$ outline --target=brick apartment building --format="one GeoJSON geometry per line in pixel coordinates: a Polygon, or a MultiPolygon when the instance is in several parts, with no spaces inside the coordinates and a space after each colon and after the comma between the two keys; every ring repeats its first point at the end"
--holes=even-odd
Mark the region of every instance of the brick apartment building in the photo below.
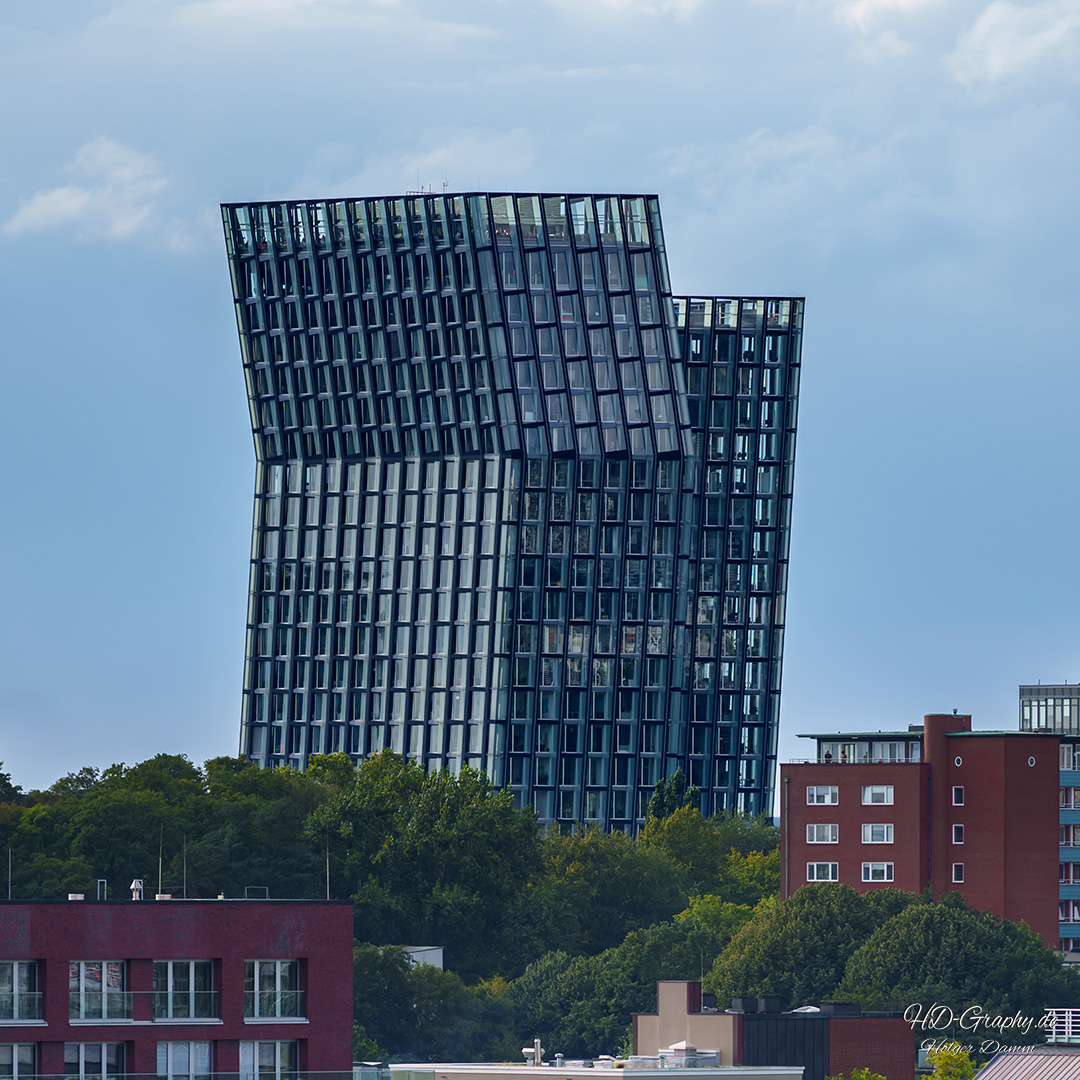
{"type": "Polygon", "coordinates": [[[351,1068],[352,980],[352,911],[349,902],[271,901],[73,901],[0,902],[0,1075],[11,1080],[52,1074],[99,1080],[133,1074],[188,1080],[225,1073],[264,1080],[287,1080],[301,1072],[346,1071],[351,1068]]]}
{"type": "Polygon", "coordinates": [[[1052,948],[1059,944],[1058,899],[1059,737],[1027,731],[972,731],[970,716],[934,714],[905,731],[810,735],[818,747],[814,761],[782,765],[779,792],[781,820],[781,895],[785,898],[807,883],[840,881],[860,891],[889,887],[920,893],[929,888],[935,900],[951,890],[963,893],[969,905],[1033,927],[1052,948]]]}

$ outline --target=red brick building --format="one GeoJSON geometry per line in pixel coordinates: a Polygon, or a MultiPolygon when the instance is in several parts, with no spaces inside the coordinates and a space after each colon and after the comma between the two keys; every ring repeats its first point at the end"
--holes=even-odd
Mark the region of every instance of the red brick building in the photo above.
{"type": "Polygon", "coordinates": [[[0,903],[0,1074],[13,1080],[42,1073],[104,1079],[134,1074],[189,1080],[225,1072],[266,1080],[287,1080],[299,1072],[351,1069],[352,910],[348,902],[270,901],[85,901],[0,903]]]}
{"type": "Polygon", "coordinates": [[[870,732],[808,736],[818,743],[814,762],[782,765],[780,779],[781,847],[781,895],[786,897],[807,883],[832,881],[848,884],[860,891],[891,886],[920,894],[929,887],[935,900],[950,890],[963,893],[969,905],[1033,927],[1052,948],[1058,945],[1057,876],[1058,852],[1058,737],[1027,732],[973,732],[970,716],[929,715],[905,732],[870,732]]]}

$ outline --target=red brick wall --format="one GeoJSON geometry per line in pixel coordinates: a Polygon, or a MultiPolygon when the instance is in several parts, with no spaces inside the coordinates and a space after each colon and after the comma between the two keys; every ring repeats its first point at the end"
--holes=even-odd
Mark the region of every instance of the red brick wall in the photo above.
{"type": "Polygon", "coordinates": [[[44,995],[46,1027],[5,1027],[5,1040],[39,1043],[39,1073],[64,1073],[64,1042],[125,1042],[128,1048],[127,1072],[155,1073],[157,1041],[197,1040],[214,1042],[214,1071],[237,1072],[240,1040],[300,1040],[300,1068],[312,1071],[346,1070],[351,1067],[352,983],[352,910],[348,902],[151,901],[0,903],[0,958],[39,961],[39,989],[44,995]],[[75,960],[128,960],[128,990],[133,992],[134,1020],[150,1020],[152,960],[214,959],[215,989],[219,994],[221,1024],[70,1024],[68,1017],[68,962],[75,960]],[[306,1023],[245,1023],[243,1013],[244,961],[251,959],[301,959],[301,986],[306,992],[306,1023]]]}
{"type": "Polygon", "coordinates": [[[794,764],[781,766],[780,790],[781,806],[781,896],[789,895],[805,884],[807,862],[838,862],[839,881],[861,892],[889,886],[920,894],[927,887],[926,816],[927,769],[924,764],[794,764]],[[837,844],[807,844],[805,827],[811,823],[838,824],[837,844]],[[862,862],[893,862],[895,879],[891,882],[862,882],[862,862]],[[893,844],[862,844],[862,824],[893,824],[893,844]],[[873,785],[892,785],[895,799],[892,805],[862,805],[862,787],[873,785]],[[838,787],[837,805],[806,805],[807,786],[832,785],[838,787]]]}
{"type": "Polygon", "coordinates": [[[891,1080],[915,1080],[916,1042],[909,1024],[901,1018],[884,1018],[870,1017],[850,1018],[832,1017],[829,1024],[829,1075],[849,1075],[855,1069],[867,1067],[891,1080]]]}
{"type": "Polygon", "coordinates": [[[946,738],[944,761],[931,767],[947,774],[947,795],[943,813],[934,815],[935,897],[953,889],[962,892],[971,906],[990,910],[1015,922],[1025,921],[1056,949],[1058,936],[1057,889],[1058,836],[1058,739],[1039,735],[975,735],[946,738]],[[952,806],[952,786],[964,785],[965,798],[963,807],[952,806]],[[951,882],[953,863],[964,863],[964,884],[951,882]],[[952,824],[964,824],[964,844],[953,844],[952,824]]]}

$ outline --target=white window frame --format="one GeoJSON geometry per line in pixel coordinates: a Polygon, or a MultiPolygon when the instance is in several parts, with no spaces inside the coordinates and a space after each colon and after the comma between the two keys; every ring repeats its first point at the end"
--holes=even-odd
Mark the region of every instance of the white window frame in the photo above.
{"type": "Polygon", "coordinates": [[[76,1075],[82,1080],[90,1078],[105,1080],[109,1077],[123,1077],[126,1073],[126,1047],[124,1043],[111,1043],[94,1042],[90,1043],[65,1043],[65,1071],[68,1076],[76,1075]],[[99,1049],[101,1062],[96,1063],[98,1068],[87,1071],[86,1052],[91,1047],[99,1049]],[[78,1073],[67,1073],[69,1051],[77,1049],[78,1073]],[[110,1048],[115,1051],[115,1069],[110,1072],[108,1059],[110,1048]]]}
{"type": "Polygon", "coordinates": [[[29,960],[0,960],[0,1020],[42,1020],[42,995],[38,990],[38,968],[37,961],[29,960]]]}
{"type": "Polygon", "coordinates": [[[806,824],[806,843],[811,844],[838,844],[838,824],[806,824]],[[824,829],[828,831],[823,833],[824,829]]]}
{"type": "Polygon", "coordinates": [[[864,785],[862,788],[862,805],[893,805],[894,801],[894,785],[864,785]],[[880,792],[882,797],[878,799],[873,796],[880,792]]]}
{"type": "Polygon", "coordinates": [[[892,844],[894,841],[894,827],[892,823],[864,823],[862,826],[862,844],[892,844]],[[873,839],[873,829],[879,829],[883,830],[882,839],[873,839]]]}
{"type": "Polygon", "coordinates": [[[961,806],[965,805],[965,793],[963,785],[956,785],[952,787],[952,805],[957,806],[961,806]]]}
{"type": "Polygon", "coordinates": [[[306,1018],[305,995],[300,988],[300,962],[296,959],[274,960],[245,960],[244,1005],[244,1021],[302,1019],[306,1018]],[[267,968],[272,972],[273,990],[262,988],[262,977],[267,968]],[[290,970],[295,971],[295,987],[283,986],[283,982],[291,981],[285,975],[290,970]]]}
{"type": "Polygon", "coordinates": [[[964,838],[965,828],[963,824],[954,824],[952,827],[952,843],[955,845],[960,845],[964,844],[964,838]]]}
{"type": "Polygon", "coordinates": [[[240,1080],[289,1080],[298,1076],[299,1072],[298,1056],[299,1052],[299,1043],[295,1040],[262,1040],[258,1041],[241,1041],[239,1045],[240,1055],[240,1080]],[[272,1068],[259,1062],[260,1050],[273,1046],[274,1064],[272,1068]],[[292,1065],[283,1067],[282,1060],[282,1050],[287,1047],[292,1057],[292,1065]]]}
{"type": "Polygon", "coordinates": [[[0,1058],[10,1056],[10,1061],[0,1061],[0,1068],[11,1069],[3,1075],[10,1080],[27,1080],[37,1075],[37,1043],[0,1043],[0,1058]],[[21,1063],[20,1058],[24,1053],[30,1061],[21,1063]]]}
{"type": "Polygon", "coordinates": [[[835,785],[808,785],[806,795],[807,805],[837,805],[838,801],[838,787],[835,785]],[[817,793],[823,793],[824,797],[819,799],[817,793]]]}
{"type": "Polygon", "coordinates": [[[965,882],[964,867],[964,863],[952,863],[952,883],[961,884],[965,882]]]}
{"type": "Polygon", "coordinates": [[[167,965],[165,972],[165,989],[153,989],[153,1017],[155,1021],[216,1019],[219,1015],[216,995],[213,990],[213,960],[154,960],[153,976],[155,981],[160,971],[158,965],[167,965]],[[207,971],[208,965],[210,991],[196,990],[196,973],[207,971]],[[187,975],[188,990],[175,989],[176,977],[180,972],[187,975]]]}
{"type": "Polygon", "coordinates": [[[838,882],[838,863],[834,862],[807,862],[807,882],[838,882]],[[817,876],[817,868],[824,867],[828,868],[824,877],[817,876]]]}
{"type": "Polygon", "coordinates": [[[132,1020],[131,994],[127,992],[127,966],[124,960],[84,960],[69,962],[69,1020],[132,1020]],[[100,966],[100,989],[87,989],[89,965],[100,966]]]}
{"type": "Polygon", "coordinates": [[[193,1080],[198,1077],[210,1077],[212,1073],[212,1044],[209,1040],[203,1041],[182,1041],[158,1041],[157,1046],[157,1077],[166,1080],[193,1080]],[[186,1057],[187,1069],[181,1068],[186,1057]]]}
{"type": "Polygon", "coordinates": [[[894,878],[894,862],[862,862],[862,882],[892,882],[894,878]]]}

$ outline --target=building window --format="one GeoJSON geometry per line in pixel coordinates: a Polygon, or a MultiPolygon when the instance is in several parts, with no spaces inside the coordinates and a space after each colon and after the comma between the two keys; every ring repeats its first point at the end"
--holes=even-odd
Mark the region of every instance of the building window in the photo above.
{"type": "Polygon", "coordinates": [[[40,1020],[42,1016],[41,994],[37,992],[37,961],[2,961],[0,965],[0,1020],[40,1020]]]}
{"type": "Polygon", "coordinates": [[[36,1075],[36,1044],[28,1043],[0,1044],[0,1078],[7,1080],[28,1080],[36,1075]]]}
{"type": "Polygon", "coordinates": [[[834,862],[822,862],[820,863],[807,863],[807,882],[834,882],[838,881],[838,863],[834,862]]]}
{"type": "Polygon", "coordinates": [[[893,824],[890,823],[886,824],[862,824],[862,843],[866,844],[893,843],[893,824]]]}
{"type": "Polygon", "coordinates": [[[807,786],[807,805],[836,805],[838,801],[838,786],[807,786]]]}
{"type": "Polygon", "coordinates": [[[953,844],[964,844],[964,824],[954,824],[952,828],[952,840],[953,844]]]}
{"type": "Polygon", "coordinates": [[[862,787],[862,804],[867,805],[892,805],[894,800],[894,789],[892,785],[870,785],[862,787]]]}
{"type": "Polygon", "coordinates": [[[297,1076],[298,1066],[298,1041],[266,1041],[254,1042],[240,1041],[240,1080],[292,1080],[297,1076]]]}
{"type": "Polygon", "coordinates": [[[195,1077],[209,1077],[211,1073],[211,1043],[207,1041],[181,1041],[177,1042],[157,1042],[157,1076],[169,1080],[190,1080],[195,1077]]]}
{"type": "Polygon", "coordinates": [[[954,863],[952,866],[952,883],[964,883],[964,863],[954,863]]]}
{"type": "Polygon", "coordinates": [[[216,996],[213,992],[213,962],[208,960],[198,961],[155,961],[153,965],[153,1015],[155,1020],[185,1018],[210,1018],[218,1016],[216,996]]]}
{"type": "Polygon", "coordinates": [[[244,1016],[249,1019],[270,1018],[298,1018],[305,1016],[303,994],[299,987],[299,960],[260,960],[245,962],[244,1016]]]}
{"type": "Polygon", "coordinates": [[[811,844],[820,843],[838,843],[838,825],[834,824],[808,824],[806,832],[807,843],[811,844]]]}
{"type": "Polygon", "coordinates": [[[126,964],[122,961],[74,961],[69,963],[69,1017],[73,1019],[131,1019],[131,995],[126,992],[126,964]]]}
{"type": "Polygon", "coordinates": [[[952,791],[952,805],[957,806],[964,806],[964,786],[953,786],[952,791]]]}
{"type": "Polygon", "coordinates": [[[65,1058],[65,1076],[76,1076],[90,1080],[94,1078],[119,1077],[125,1074],[125,1047],[123,1043],[67,1043],[64,1048],[65,1058]]]}
{"type": "Polygon", "coordinates": [[[892,882],[894,875],[894,864],[890,862],[863,862],[862,867],[862,882],[892,882]]]}

